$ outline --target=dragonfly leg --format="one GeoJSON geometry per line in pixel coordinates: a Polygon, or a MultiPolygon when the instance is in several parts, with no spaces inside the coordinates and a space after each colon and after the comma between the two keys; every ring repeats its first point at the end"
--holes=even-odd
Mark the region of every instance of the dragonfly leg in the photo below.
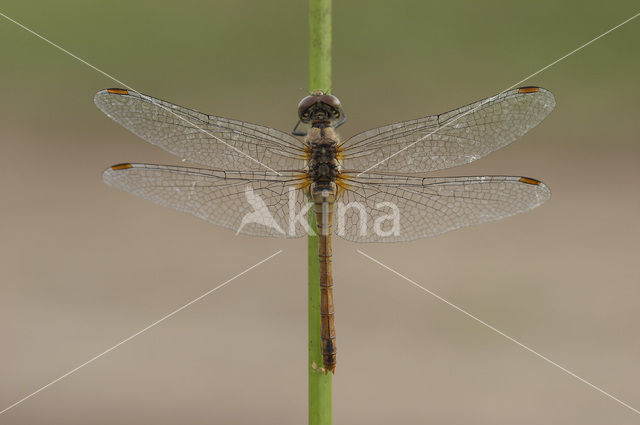
{"type": "Polygon", "coordinates": [[[336,123],[332,125],[334,126],[332,127],[337,128],[346,122],[347,117],[346,116],[343,111],[342,116],[342,118],[336,123]]]}
{"type": "Polygon", "coordinates": [[[297,129],[301,122],[299,119],[292,131],[292,135],[299,136],[303,136],[301,137],[307,136],[307,132],[305,131],[301,131],[297,130],[297,129]]]}

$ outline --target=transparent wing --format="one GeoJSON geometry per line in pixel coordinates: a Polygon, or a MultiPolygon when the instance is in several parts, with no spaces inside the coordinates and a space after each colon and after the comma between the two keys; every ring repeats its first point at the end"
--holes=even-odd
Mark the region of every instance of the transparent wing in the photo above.
{"type": "Polygon", "coordinates": [[[555,107],[555,97],[546,89],[535,87],[524,87],[505,92],[446,113],[384,126],[361,133],[345,141],[342,145],[345,168],[362,171],[416,173],[438,170],[457,166],[471,162],[507,145],[540,123],[555,107]]]}
{"type": "Polygon", "coordinates": [[[205,114],[136,92],[122,89],[108,89],[97,92],[93,100],[99,109],[112,119],[145,140],[181,158],[216,169],[251,170],[265,171],[303,169],[305,161],[304,143],[292,136],[274,129],[254,124],[205,114]]]}
{"type": "Polygon", "coordinates": [[[306,221],[306,214],[300,216],[305,220],[295,220],[295,216],[307,206],[306,198],[298,186],[305,177],[293,172],[282,172],[280,177],[269,172],[231,172],[172,166],[145,164],[120,164],[109,168],[103,174],[103,179],[107,184],[160,205],[191,214],[212,223],[246,235],[276,237],[299,237],[306,234],[306,229],[302,223],[306,221]]]}
{"type": "Polygon", "coordinates": [[[334,226],[336,234],[348,240],[356,242],[398,242],[433,236],[463,227],[494,221],[533,209],[548,200],[551,194],[547,186],[538,180],[522,177],[498,176],[428,178],[384,175],[371,173],[345,180],[346,187],[343,191],[334,213],[334,226]]]}

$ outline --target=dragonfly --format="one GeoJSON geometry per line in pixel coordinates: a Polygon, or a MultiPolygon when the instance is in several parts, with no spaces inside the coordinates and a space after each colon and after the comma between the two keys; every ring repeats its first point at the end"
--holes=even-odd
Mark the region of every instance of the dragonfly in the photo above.
{"type": "Polygon", "coordinates": [[[545,88],[529,86],[513,89],[444,113],[377,127],[341,141],[335,129],[345,121],[344,111],[338,97],[322,91],[314,91],[298,103],[298,123],[291,134],[264,126],[203,113],[127,89],[104,89],[95,94],[94,103],[110,118],[143,139],[197,166],[122,163],[109,167],[102,175],[108,185],[169,208],[187,213],[240,234],[269,237],[300,237],[310,234],[317,234],[320,270],[322,355],[324,372],[336,373],[336,340],[333,295],[332,254],[332,234],[353,242],[399,242],[434,236],[462,227],[494,221],[528,211],[546,202],[552,193],[540,180],[522,176],[467,176],[435,177],[427,173],[473,162],[509,144],[539,124],[555,107],[555,97],[545,88]],[[316,219],[315,229],[308,225],[308,214],[316,219]],[[301,123],[308,131],[297,130],[301,123]]]}

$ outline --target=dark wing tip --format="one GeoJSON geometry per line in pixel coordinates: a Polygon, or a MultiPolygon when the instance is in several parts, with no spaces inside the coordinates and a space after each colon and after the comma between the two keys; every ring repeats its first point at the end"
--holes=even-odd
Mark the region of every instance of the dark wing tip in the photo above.
{"type": "Polygon", "coordinates": [[[532,185],[540,185],[542,182],[536,179],[531,178],[527,177],[521,177],[519,180],[520,182],[532,185]]]}
{"type": "Polygon", "coordinates": [[[528,185],[533,186],[531,189],[536,193],[536,197],[538,200],[537,206],[543,204],[551,198],[551,190],[541,181],[533,178],[527,177],[518,177],[518,182],[528,185]]]}
{"type": "Polygon", "coordinates": [[[130,95],[131,91],[126,89],[118,88],[106,88],[108,89],[99,90],[94,96],[94,100],[97,99],[102,96],[109,95],[130,95]]]}
{"type": "Polygon", "coordinates": [[[109,88],[107,89],[99,90],[94,96],[94,102],[101,110],[100,105],[101,103],[108,102],[106,98],[111,95],[122,96],[131,95],[132,92],[130,90],[119,88],[109,88]]]}
{"type": "Polygon", "coordinates": [[[112,170],[114,171],[132,168],[134,166],[130,163],[119,163],[121,164],[117,164],[110,167],[109,168],[108,170],[112,170]]]}
{"type": "Polygon", "coordinates": [[[106,89],[106,92],[110,94],[122,95],[126,95],[130,93],[129,92],[127,89],[117,88],[110,88],[106,89]]]}
{"type": "Polygon", "coordinates": [[[544,107],[549,113],[555,108],[556,104],[555,96],[548,90],[542,87],[534,86],[525,86],[515,89],[518,95],[525,95],[536,94],[536,98],[541,99],[538,101],[543,103],[544,107]]]}
{"type": "Polygon", "coordinates": [[[102,178],[105,183],[111,186],[115,186],[118,179],[122,177],[123,171],[128,170],[134,168],[134,164],[128,163],[119,163],[121,164],[116,164],[106,169],[102,174],[102,178]]]}
{"type": "Polygon", "coordinates": [[[541,88],[542,87],[532,86],[524,86],[519,88],[518,89],[518,93],[521,94],[534,93],[538,92],[541,88]]]}

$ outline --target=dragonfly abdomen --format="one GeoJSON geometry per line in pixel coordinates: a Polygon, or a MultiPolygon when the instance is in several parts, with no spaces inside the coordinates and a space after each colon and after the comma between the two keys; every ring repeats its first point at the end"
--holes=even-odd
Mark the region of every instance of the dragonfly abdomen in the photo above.
{"type": "Polygon", "coordinates": [[[334,182],[318,182],[311,185],[311,195],[317,226],[317,232],[319,240],[319,279],[321,295],[321,333],[323,362],[325,373],[330,371],[334,374],[336,365],[336,338],[334,318],[332,260],[331,238],[336,187],[334,182]]]}

